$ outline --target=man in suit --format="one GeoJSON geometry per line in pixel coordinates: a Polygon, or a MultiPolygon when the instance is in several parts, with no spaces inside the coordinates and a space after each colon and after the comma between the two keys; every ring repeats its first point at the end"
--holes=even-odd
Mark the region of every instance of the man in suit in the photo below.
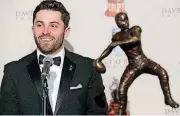
{"type": "Polygon", "coordinates": [[[47,114],[60,115],[64,115],[66,114],[71,115],[91,114],[89,115],[98,114],[107,114],[107,103],[102,80],[101,75],[93,68],[92,59],[85,57],[79,55],[68,51],[64,48],[63,42],[64,38],[66,38],[70,30],[68,25],[70,18],[69,14],[63,4],[59,2],[52,0],[45,0],[40,3],[36,8],[33,14],[33,25],[32,29],[37,48],[34,52],[24,57],[17,61],[14,61],[5,65],[4,70],[4,74],[1,86],[0,101],[0,108],[1,114],[10,115],[10,114],[19,115],[21,114],[26,115],[37,115],[42,114],[42,103],[43,103],[41,72],[43,68],[42,58],[47,56],[57,60],[51,67],[47,78],[48,90],[48,96],[46,100],[47,106],[46,110],[47,114]],[[60,64],[55,64],[57,62],[60,64]]]}

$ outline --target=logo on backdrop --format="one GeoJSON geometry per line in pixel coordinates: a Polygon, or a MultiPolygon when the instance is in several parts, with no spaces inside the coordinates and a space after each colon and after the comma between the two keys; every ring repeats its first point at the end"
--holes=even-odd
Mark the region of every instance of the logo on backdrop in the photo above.
{"type": "Polygon", "coordinates": [[[23,10],[25,11],[21,10],[23,11],[16,11],[16,20],[28,20],[32,19],[33,14],[33,10],[23,10]]]}
{"type": "MultiPolygon", "coordinates": [[[[16,16],[16,20],[32,20],[33,18],[33,14],[34,10],[16,10],[15,14],[16,16]]],[[[70,13],[71,13],[71,11],[67,11],[70,13]]]]}
{"type": "Polygon", "coordinates": [[[124,0],[108,0],[107,11],[106,9],[105,15],[109,17],[114,17],[117,13],[122,12],[126,12],[125,9],[125,5],[124,0]]]}
{"type": "MultiPolygon", "coordinates": [[[[23,10],[16,10],[15,13],[16,20],[32,20],[33,16],[33,13],[34,9],[27,10],[21,9],[23,10]]],[[[43,1],[45,0],[39,0],[39,3],[43,1]]],[[[70,13],[71,13],[71,11],[67,11],[70,13]]],[[[61,0],[59,0],[59,1],[60,1],[61,0]]],[[[38,5],[38,4],[37,3],[37,5],[38,5]]]]}
{"type": "Polygon", "coordinates": [[[172,17],[175,17],[180,16],[180,8],[163,8],[162,7],[161,12],[162,17],[170,17],[168,18],[172,17]]]}
{"type": "MultiPolygon", "coordinates": [[[[15,12],[16,20],[32,20],[33,12],[33,10],[32,9],[28,10],[27,10],[21,9],[23,10],[16,10],[15,12]]],[[[39,3],[45,0],[38,0],[39,2],[39,3]]]]}
{"type": "Polygon", "coordinates": [[[180,108],[171,108],[166,106],[164,110],[165,116],[171,116],[169,115],[175,116],[179,116],[180,114],[180,108]]]}

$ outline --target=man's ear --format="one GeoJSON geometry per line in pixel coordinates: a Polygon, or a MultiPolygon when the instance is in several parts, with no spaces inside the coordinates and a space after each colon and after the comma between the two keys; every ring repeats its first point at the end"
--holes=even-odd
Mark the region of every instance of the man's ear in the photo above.
{"type": "Polygon", "coordinates": [[[67,38],[70,32],[70,27],[66,27],[68,28],[65,28],[64,37],[65,38],[67,38]]]}
{"type": "Polygon", "coordinates": [[[34,35],[34,26],[32,26],[32,32],[34,35]]]}

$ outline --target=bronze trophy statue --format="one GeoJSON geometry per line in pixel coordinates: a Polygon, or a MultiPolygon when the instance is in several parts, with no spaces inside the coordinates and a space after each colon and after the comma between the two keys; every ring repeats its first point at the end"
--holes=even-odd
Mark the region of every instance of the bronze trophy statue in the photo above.
{"type": "Polygon", "coordinates": [[[115,17],[115,21],[117,25],[121,30],[121,31],[113,35],[111,44],[106,48],[99,58],[98,58],[94,61],[94,65],[97,71],[101,73],[105,73],[106,71],[105,65],[102,62],[103,59],[108,56],[111,52],[116,46],[120,46],[127,56],[129,62],[120,80],[119,86],[117,92],[114,97],[115,100],[119,99],[119,115],[126,115],[127,95],[128,89],[135,79],[140,75],[144,73],[146,73],[158,76],[158,77],[160,81],[161,88],[163,92],[164,96],[165,104],[169,105],[173,108],[178,108],[179,104],[174,101],[171,95],[169,84],[169,77],[166,70],[157,63],[146,57],[144,53],[143,52],[141,45],[141,35],[142,29],[138,26],[134,26],[130,28],[129,27],[129,22],[128,17],[126,13],[118,13],[115,17]]]}

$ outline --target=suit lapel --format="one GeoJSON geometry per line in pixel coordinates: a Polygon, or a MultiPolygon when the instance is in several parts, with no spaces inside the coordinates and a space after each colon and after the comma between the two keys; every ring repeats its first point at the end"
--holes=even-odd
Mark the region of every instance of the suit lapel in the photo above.
{"type": "Polygon", "coordinates": [[[35,85],[40,97],[42,98],[42,89],[41,76],[41,72],[38,64],[36,51],[32,53],[30,57],[28,57],[29,64],[27,66],[28,71],[30,76],[32,80],[35,85]]]}
{"type": "Polygon", "coordinates": [[[68,54],[69,54],[66,50],[66,55],[65,55],[63,67],[62,72],[60,84],[59,88],[58,93],[57,99],[56,106],[54,114],[58,114],[57,113],[63,101],[63,99],[67,94],[70,89],[70,84],[75,71],[76,66],[75,63],[71,62],[73,61],[69,59],[68,54]]]}
{"type": "MultiPolygon", "coordinates": [[[[38,64],[37,57],[37,52],[35,51],[27,57],[27,61],[30,63],[27,64],[27,68],[30,76],[32,80],[32,81],[36,87],[36,88],[41,99],[43,99],[42,92],[42,87],[41,76],[41,72],[38,64]]],[[[50,104],[48,96],[47,98],[47,114],[52,114],[52,110],[50,104]]]]}

